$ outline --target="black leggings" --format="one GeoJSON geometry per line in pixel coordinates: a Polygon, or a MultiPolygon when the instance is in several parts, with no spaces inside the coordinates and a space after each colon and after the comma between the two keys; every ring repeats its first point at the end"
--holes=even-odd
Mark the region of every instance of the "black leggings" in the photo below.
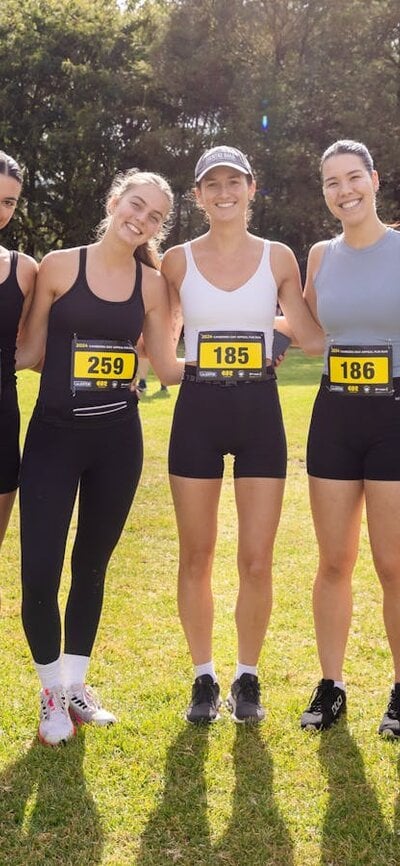
{"type": "Polygon", "coordinates": [[[34,660],[46,665],[59,657],[61,644],[61,625],[58,594],[68,531],[79,485],[79,503],[76,534],[71,559],[71,583],[65,615],[65,653],[90,656],[101,614],[106,568],[125,524],[141,473],[143,457],[141,426],[136,407],[123,417],[104,424],[95,419],[77,419],[73,427],[54,424],[35,413],[29,425],[22,461],[20,489],[23,599],[22,604],[23,625],[34,660]]]}

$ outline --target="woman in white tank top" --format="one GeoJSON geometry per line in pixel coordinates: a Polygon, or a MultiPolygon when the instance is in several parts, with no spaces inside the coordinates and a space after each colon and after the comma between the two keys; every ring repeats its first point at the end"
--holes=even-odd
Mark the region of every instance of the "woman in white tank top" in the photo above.
{"type": "Polygon", "coordinates": [[[283,244],[265,241],[247,231],[248,208],[256,189],[252,168],[244,154],[232,147],[218,146],[204,153],[197,163],[195,174],[197,203],[208,214],[209,230],[189,244],[174,247],[165,254],[162,269],[168,283],[177,333],[184,324],[186,368],[174,416],[170,448],[170,479],[180,539],[178,587],[179,613],[194,665],[194,685],[186,717],[189,722],[215,721],[219,716],[220,690],[212,658],[213,602],[211,576],[217,529],[217,516],[225,452],[235,455],[234,477],[238,522],[238,566],[240,583],[235,614],[238,638],[238,663],[227,702],[236,722],[261,721],[266,713],[261,705],[257,666],[272,607],[271,574],[273,546],[281,510],[286,464],[285,440],[272,363],[272,341],[276,304],[281,306],[301,345],[311,353],[322,353],[321,332],[310,315],[302,297],[299,269],[293,252],[283,244]]]}

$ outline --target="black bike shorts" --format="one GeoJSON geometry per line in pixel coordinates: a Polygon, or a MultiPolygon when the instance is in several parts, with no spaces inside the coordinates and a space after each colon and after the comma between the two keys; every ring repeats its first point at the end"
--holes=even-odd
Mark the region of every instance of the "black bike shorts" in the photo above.
{"type": "Polygon", "coordinates": [[[0,494],[8,493],[17,489],[19,481],[20,457],[19,441],[20,423],[20,417],[17,400],[16,392],[14,388],[4,390],[0,403],[0,494]]]}
{"type": "MultiPolygon", "coordinates": [[[[169,474],[185,477],[210,479],[223,477],[224,468],[224,454],[234,454],[234,477],[260,477],[285,478],[287,457],[284,427],[275,377],[271,376],[268,380],[227,386],[206,382],[182,381],[175,409],[171,433],[169,452],[169,474]]],[[[191,374],[195,373],[195,369],[190,367],[191,374]]]]}
{"type": "Polygon", "coordinates": [[[394,379],[394,394],[389,397],[374,397],[346,396],[328,391],[328,376],[323,376],[313,409],[307,445],[307,469],[310,476],[341,480],[367,480],[400,481],[400,378],[394,379]]]}

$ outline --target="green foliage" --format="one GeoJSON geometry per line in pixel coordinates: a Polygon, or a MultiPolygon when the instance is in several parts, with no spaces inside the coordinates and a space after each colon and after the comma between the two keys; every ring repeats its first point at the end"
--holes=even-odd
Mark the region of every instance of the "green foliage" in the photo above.
{"type": "Polygon", "coordinates": [[[309,244],[336,229],[326,211],[319,189],[318,164],[320,153],[337,137],[361,138],[370,147],[382,177],[380,200],[383,219],[398,219],[400,181],[397,152],[400,122],[400,0],[219,0],[133,0],[122,6],[114,0],[4,0],[0,10],[0,143],[27,166],[23,208],[3,237],[40,256],[51,247],[86,242],[101,218],[106,191],[116,170],[134,165],[161,172],[171,180],[176,196],[176,220],[167,245],[198,234],[204,226],[190,196],[195,162],[203,148],[219,142],[232,142],[247,152],[256,171],[260,191],[255,204],[252,229],[293,246],[303,265],[309,244]],[[269,121],[265,130],[260,123],[264,114],[269,121]]]}

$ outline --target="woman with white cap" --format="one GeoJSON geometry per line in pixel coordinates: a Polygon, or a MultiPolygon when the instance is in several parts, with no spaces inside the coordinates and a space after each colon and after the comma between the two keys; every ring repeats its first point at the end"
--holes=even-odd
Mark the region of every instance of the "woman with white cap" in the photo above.
{"type": "Polygon", "coordinates": [[[221,145],[204,152],[195,168],[195,192],[198,205],[207,215],[210,229],[192,242],[171,248],[164,256],[162,269],[167,280],[178,332],[183,317],[186,366],[173,420],[169,457],[170,478],[180,541],[178,588],[179,613],[193,661],[195,679],[186,718],[190,722],[214,721],[219,717],[220,691],[212,657],[213,602],[211,576],[217,529],[217,517],[225,454],[234,454],[234,478],[238,525],[238,553],[239,589],[235,613],[238,641],[238,662],[227,703],[236,722],[261,721],[266,714],[261,702],[257,665],[270,615],[272,600],[272,564],[273,546],[280,515],[286,471],[286,443],[272,359],[274,319],[278,302],[301,344],[308,352],[318,354],[322,349],[322,336],[303,300],[299,270],[295,257],[289,247],[254,236],[247,229],[249,207],[257,188],[248,158],[237,148],[221,145]]]}

